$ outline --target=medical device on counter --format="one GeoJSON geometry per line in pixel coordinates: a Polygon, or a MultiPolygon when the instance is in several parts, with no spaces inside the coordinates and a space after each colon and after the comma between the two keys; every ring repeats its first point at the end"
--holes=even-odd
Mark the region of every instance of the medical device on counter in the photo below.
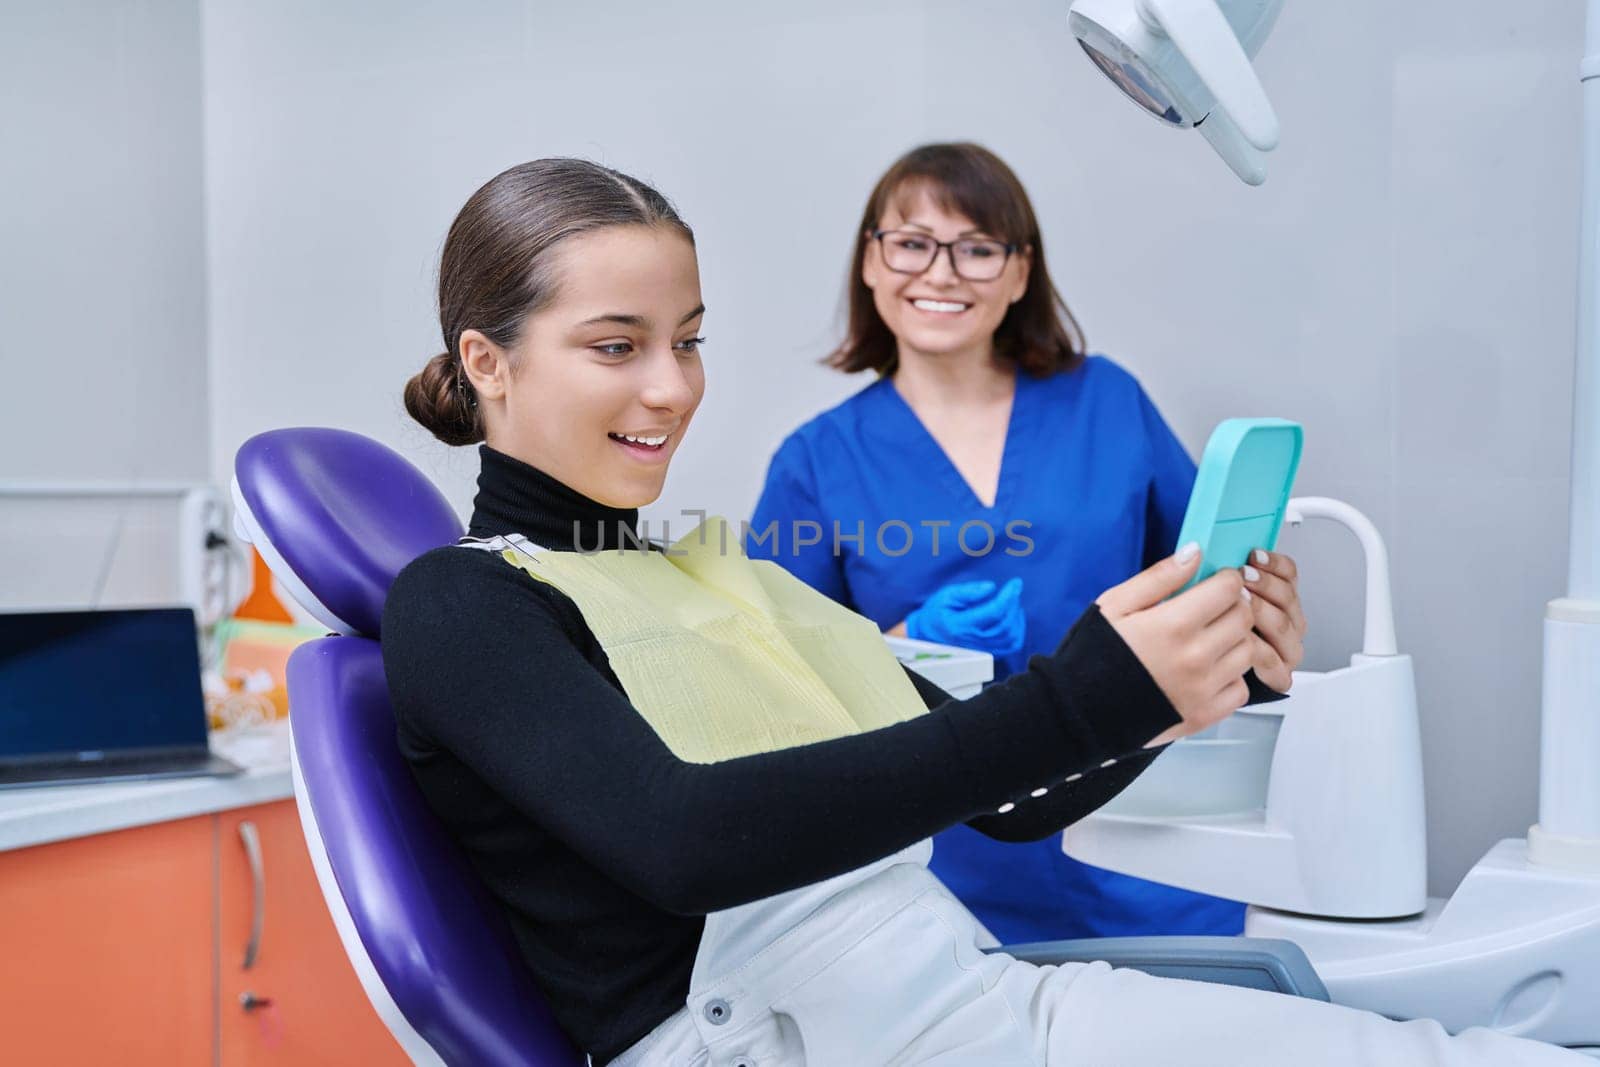
{"type": "MultiPolygon", "coordinates": [[[[1343,671],[1298,675],[1290,700],[1236,715],[1232,732],[1208,740],[1246,742],[1228,749],[1177,742],[1118,802],[1068,831],[1063,847],[1077,858],[1117,870],[1251,902],[1246,933],[1292,939],[1307,951],[1335,1001],[1399,1017],[1430,1016],[1453,1030],[1476,1024],[1600,1053],[1600,346],[1595,297],[1600,208],[1600,0],[1588,0],[1581,78],[1583,95],[1582,170],[1568,592],[1546,610],[1539,820],[1524,838],[1503,840],[1488,851],[1448,900],[1423,898],[1422,772],[1410,659],[1395,650],[1384,545],[1373,526],[1346,504],[1314,498],[1292,502],[1292,518],[1330,517],[1357,532],[1367,556],[1367,618],[1363,651],[1343,671]],[[1271,743],[1267,772],[1224,770],[1227,759],[1242,765],[1250,741],[1259,761],[1271,743]]],[[[1283,0],[1075,0],[1068,25],[1093,60],[1125,94],[1170,125],[1197,128],[1244,181],[1258,185],[1265,177],[1263,154],[1277,142],[1277,121],[1249,64],[1276,19],[1283,0]]]]}
{"type": "MultiPolygon", "coordinates": [[[[1356,510],[1325,498],[1295,501],[1299,518],[1328,517],[1354,529],[1366,550],[1366,638],[1345,670],[1297,675],[1293,697],[1271,708],[1242,711],[1227,732],[1175,744],[1115,804],[1068,830],[1064,848],[1085,862],[1252,902],[1245,933],[1292,939],[1311,957],[1335,1001],[1400,1017],[1431,1016],[1452,1029],[1477,1024],[1600,1052],[1600,355],[1594,297],[1600,206],[1600,0],[1589,0],[1581,75],[1584,110],[1568,594],[1546,607],[1538,825],[1491,848],[1446,902],[1423,898],[1422,771],[1411,661],[1395,649],[1386,558],[1378,532],[1356,510]]],[[[1074,0],[1068,25],[1092,60],[1131,99],[1170,125],[1196,127],[1245,182],[1266,180],[1265,153],[1277,144],[1277,119],[1249,64],[1283,8],[1282,0],[1074,0]]]]}
{"type": "Polygon", "coordinates": [[[1353,507],[1327,498],[1298,498],[1288,503],[1288,522],[1320,517],[1340,522],[1359,536],[1367,559],[1366,618],[1362,649],[1345,668],[1325,673],[1296,672],[1292,694],[1285,701],[1250,706],[1202,734],[1177,742],[1117,799],[1067,831],[1064,848],[1079,860],[1175,885],[1285,911],[1340,919],[1390,920],[1416,915],[1426,908],[1426,854],[1421,747],[1411,658],[1396,650],[1385,547],[1375,527],[1353,507]]]}
{"type": "Polygon", "coordinates": [[[965,699],[975,695],[994,677],[994,659],[989,653],[940,644],[906,637],[886,636],[885,640],[899,662],[940,687],[956,699],[965,699]]]}
{"type": "Polygon", "coordinates": [[[1395,648],[1386,549],[1375,527],[1351,506],[1324,497],[1291,500],[1287,521],[1330,518],[1355,532],[1365,551],[1367,604],[1363,646],[1346,668],[1325,673],[1297,672],[1289,700],[1246,708],[1204,734],[1175,743],[1122,796],[1066,831],[1063,849],[1083,862],[1249,903],[1246,934],[1292,940],[1308,954],[1335,1002],[1399,1017],[1433,1017],[1453,1031],[1478,1024],[1561,1044],[1600,1045],[1600,876],[1536,865],[1524,840],[1501,841],[1474,867],[1449,901],[1427,897],[1422,757],[1411,659],[1395,648]]]}

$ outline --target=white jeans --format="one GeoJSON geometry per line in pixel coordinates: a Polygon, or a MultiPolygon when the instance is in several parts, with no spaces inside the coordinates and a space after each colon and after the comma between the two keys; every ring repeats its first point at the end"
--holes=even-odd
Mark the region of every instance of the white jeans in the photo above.
{"type": "Polygon", "coordinates": [[[1274,993],[1155,977],[1101,963],[1037,966],[978,949],[978,922],[923,865],[927,854],[910,849],[898,859],[830,882],[827,895],[798,891],[709,916],[686,1006],[612,1063],[612,1067],[910,1067],[1247,1067],[1290,1064],[1298,1067],[1410,1067],[1417,1065],[1592,1067],[1594,1061],[1575,1053],[1477,1028],[1452,1037],[1433,1021],[1393,1022],[1371,1013],[1274,993]]]}

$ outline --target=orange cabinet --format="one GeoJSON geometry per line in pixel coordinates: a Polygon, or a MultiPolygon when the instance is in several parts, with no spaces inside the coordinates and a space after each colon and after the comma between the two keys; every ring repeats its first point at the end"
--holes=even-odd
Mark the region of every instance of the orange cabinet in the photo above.
{"type": "Polygon", "coordinates": [[[254,1067],[271,1064],[311,1065],[359,1063],[366,1067],[410,1063],[369,1004],[342,947],[320,892],[293,803],[284,801],[219,814],[220,898],[220,1062],[223,1067],[254,1067]]]}
{"type": "Polygon", "coordinates": [[[204,816],[0,853],[0,1038],[6,1063],[66,1065],[123,1063],[198,1067],[214,1062],[214,816],[204,816]]]}
{"type": "Polygon", "coordinates": [[[0,1037],[5,1063],[174,1067],[347,1064],[377,1067],[409,1063],[366,1000],[321,898],[292,801],[287,800],[0,853],[0,1037]]]}

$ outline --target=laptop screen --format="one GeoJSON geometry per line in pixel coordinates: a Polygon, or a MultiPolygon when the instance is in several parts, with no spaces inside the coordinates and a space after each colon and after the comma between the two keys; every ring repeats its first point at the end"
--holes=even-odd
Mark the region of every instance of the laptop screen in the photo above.
{"type": "Polygon", "coordinates": [[[93,759],[122,750],[204,745],[207,738],[196,631],[192,611],[187,608],[151,609],[56,612],[0,613],[0,763],[48,756],[93,759]]]}

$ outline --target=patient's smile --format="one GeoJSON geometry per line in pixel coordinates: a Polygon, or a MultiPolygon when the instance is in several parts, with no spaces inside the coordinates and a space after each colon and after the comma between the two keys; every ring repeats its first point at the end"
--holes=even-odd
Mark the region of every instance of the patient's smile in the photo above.
{"type": "Polygon", "coordinates": [[[611,433],[607,436],[627,453],[635,458],[649,462],[658,462],[665,458],[666,446],[671,434],[646,435],[611,433]]]}

